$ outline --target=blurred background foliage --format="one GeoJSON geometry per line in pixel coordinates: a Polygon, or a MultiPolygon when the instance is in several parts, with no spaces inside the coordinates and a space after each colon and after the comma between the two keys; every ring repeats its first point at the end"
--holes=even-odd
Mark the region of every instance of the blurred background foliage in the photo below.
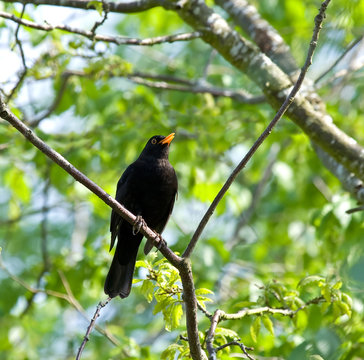
{"type": "MultiPolygon", "coordinates": [[[[223,322],[217,332],[217,346],[238,336],[248,346],[253,346],[256,358],[295,359],[322,358],[326,360],[364,358],[364,295],[363,216],[360,212],[349,216],[344,212],[357,204],[318,159],[305,135],[284,117],[235,182],[216,211],[193,254],[192,261],[196,288],[212,290],[212,294],[200,293],[209,311],[220,308],[231,314],[244,307],[265,306],[299,308],[303,303],[321,295],[331,300],[324,305],[312,304],[292,318],[279,315],[248,316],[240,320],[223,322]]],[[[134,72],[171,76],[231,89],[243,89],[260,96],[258,88],[199,39],[150,47],[119,46],[96,42],[61,31],[43,32],[21,27],[19,33],[25,52],[28,72],[9,103],[13,112],[30,124],[47,111],[62,88],[66,71],[83,72],[86,76],[69,76],[62,98],[53,113],[37,123],[35,133],[113,196],[117,181],[127,165],[134,160],[152,135],[177,132],[171,147],[170,160],[177,172],[180,186],[175,210],[164,234],[169,246],[176,252],[183,252],[199,221],[227,177],[275,114],[267,104],[247,105],[226,98],[156,89],[134,83],[126,77],[134,72]]],[[[2,249],[0,279],[0,359],[70,359],[74,357],[96,305],[103,297],[103,284],[110,261],[108,232],[110,209],[32,146],[13,128],[1,120],[0,126],[0,245],[2,249]],[[49,291],[66,294],[68,301],[49,291]],[[35,294],[34,288],[46,290],[35,294]]],[[[114,299],[103,311],[98,323],[116,339],[117,346],[95,330],[86,347],[83,359],[174,359],[176,350],[183,354],[186,345],[177,338],[186,331],[178,297],[170,305],[174,311],[155,311],[160,299],[155,283],[147,279],[149,265],[162,259],[159,253],[138,264],[132,294],[126,300],[114,299]]],[[[337,0],[330,5],[313,66],[308,76],[314,80],[342,53],[351,41],[363,35],[364,1],[337,0]]],[[[252,2],[288,43],[298,64],[303,63],[319,1],[274,0],[252,2]]],[[[358,70],[337,81],[325,81],[334,75],[334,70],[318,84],[318,90],[336,124],[363,145],[363,70],[358,70]]],[[[191,31],[175,13],[156,8],[145,12],[131,15],[111,14],[97,32],[141,38],[191,31]]],[[[0,19],[1,62],[8,65],[1,72],[1,89],[8,94],[16,83],[22,68],[19,50],[15,43],[15,24],[0,19]]],[[[101,17],[97,12],[27,5],[24,18],[38,22],[63,23],[88,29],[101,17]]],[[[173,270],[162,261],[156,282],[179,289],[178,279],[172,279],[173,270]]],[[[349,54],[335,71],[364,56],[362,49],[349,54]]],[[[22,8],[19,4],[0,3],[1,9],[19,16],[22,8]]],[[[219,354],[221,359],[242,357],[235,347],[219,354]]],[[[202,313],[199,317],[202,336],[210,324],[202,313]]]]}

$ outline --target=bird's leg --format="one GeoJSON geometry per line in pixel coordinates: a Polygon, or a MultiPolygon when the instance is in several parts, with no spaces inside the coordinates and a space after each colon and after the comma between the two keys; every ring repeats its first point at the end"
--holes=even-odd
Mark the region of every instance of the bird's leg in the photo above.
{"type": "Polygon", "coordinates": [[[160,234],[159,234],[155,232],[155,237],[153,238],[153,242],[158,250],[160,250],[162,247],[167,245],[167,243],[160,234]]]}
{"type": "Polygon", "coordinates": [[[133,235],[134,235],[138,234],[141,228],[146,225],[146,224],[143,218],[139,215],[137,215],[136,218],[135,222],[134,220],[132,231],[133,235]]]}

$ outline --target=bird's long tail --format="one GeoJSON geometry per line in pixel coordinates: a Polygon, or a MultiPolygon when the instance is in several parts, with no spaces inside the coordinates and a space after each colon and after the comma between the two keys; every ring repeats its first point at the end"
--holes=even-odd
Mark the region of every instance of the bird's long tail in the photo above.
{"type": "Polygon", "coordinates": [[[138,249],[142,236],[138,235],[134,237],[134,246],[130,246],[126,249],[124,244],[119,239],[115,253],[107,276],[105,282],[104,289],[105,293],[112,298],[118,296],[118,295],[122,298],[126,298],[130,293],[132,284],[133,276],[135,265],[138,249]]]}

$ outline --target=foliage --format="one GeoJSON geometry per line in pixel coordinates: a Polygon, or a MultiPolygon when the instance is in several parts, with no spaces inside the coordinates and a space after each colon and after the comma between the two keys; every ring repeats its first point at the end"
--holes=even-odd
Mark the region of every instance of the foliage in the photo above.
{"type": "MultiPolygon", "coordinates": [[[[245,345],[255,347],[252,356],[291,359],[347,360],[364,358],[364,258],[362,242],[363,213],[345,214],[356,203],[317,158],[307,137],[287,119],[282,120],[235,182],[214,214],[191,259],[197,298],[201,308],[211,312],[219,308],[229,315],[243,309],[251,312],[237,320],[224,319],[215,330],[214,347],[240,338],[245,345]],[[268,311],[252,312],[265,308],[293,311],[289,316],[268,311]],[[248,223],[240,223],[253,203],[255,208],[248,223]],[[270,160],[273,164],[268,180],[262,180],[270,160]],[[256,192],[260,184],[264,189],[259,197],[256,192]],[[278,151],[272,160],[273,149],[278,151]]],[[[156,89],[133,82],[130,77],[137,72],[183,78],[197,83],[206,81],[216,87],[245,90],[255,95],[260,94],[256,86],[199,39],[147,47],[118,46],[95,41],[62,31],[43,32],[21,26],[19,33],[27,59],[28,73],[9,102],[12,111],[29,124],[48,110],[62,90],[63,95],[52,113],[36,125],[37,134],[107,192],[114,195],[116,183],[124,168],[135,159],[151,135],[177,132],[171,147],[170,160],[176,169],[179,181],[179,194],[173,214],[163,235],[175,252],[183,252],[199,221],[227,177],[274,115],[268,104],[243,104],[226,97],[156,89]],[[84,74],[65,76],[66,71],[84,74]]],[[[77,351],[96,305],[103,297],[103,284],[110,261],[108,232],[110,209],[37,151],[13,128],[0,121],[0,239],[2,266],[0,273],[0,359],[72,359],[77,351]],[[71,296],[81,307],[51,292],[71,296]]],[[[181,283],[177,270],[157,253],[146,258],[140,254],[131,296],[124,300],[114,299],[103,311],[97,323],[117,340],[116,344],[96,330],[92,333],[84,354],[83,359],[181,359],[189,357],[181,283]]],[[[317,55],[310,76],[315,77],[327,68],[328,58],[333,61],[363,29],[363,0],[350,2],[334,1],[328,12],[317,55]]],[[[302,63],[319,3],[312,0],[300,5],[295,1],[254,1],[262,16],[275,27],[289,44],[298,63],[302,63]]],[[[340,81],[317,88],[336,124],[363,144],[363,72],[359,70],[340,81]]],[[[175,13],[155,8],[136,14],[112,14],[96,32],[142,38],[191,31],[175,13]]],[[[18,68],[2,77],[1,90],[8,94],[16,83],[21,65],[19,50],[15,43],[16,25],[1,18],[0,25],[2,47],[12,48],[9,57],[18,59],[18,68]]],[[[63,22],[87,29],[102,18],[102,9],[95,11],[67,10],[63,22]]],[[[40,12],[41,7],[28,5],[24,18],[41,23],[56,13],[58,8],[40,12]]],[[[198,316],[201,342],[204,347],[211,320],[201,311],[198,316]]],[[[227,347],[217,353],[220,360],[242,357],[238,347],[227,347]]],[[[3,10],[20,16],[22,7],[18,4],[0,3],[3,10]]]]}

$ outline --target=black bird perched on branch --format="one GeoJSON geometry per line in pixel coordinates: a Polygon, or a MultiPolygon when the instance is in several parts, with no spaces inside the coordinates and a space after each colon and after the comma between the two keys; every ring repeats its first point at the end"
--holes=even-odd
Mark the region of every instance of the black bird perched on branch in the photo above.
{"type": "MultiPolygon", "coordinates": [[[[137,254],[143,235],[138,232],[141,225],[140,216],[148,226],[159,234],[163,231],[173,209],[178,187],[177,178],[174,169],[168,160],[169,146],[176,134],[172,133],[166,137],[157,135],[150,138],[137,160],[126,168],[117,185],[116,200],[138,217],[138,223],[134,226],[125,221],[113,210],[111,216],[111,222],[110,226],[111,238],[110,251],[114,245],[116,237],[118,237],[116,249],[104,286],[104,292],[112,298],[118,295],[122,298],[127,297],[130,293],[137,254]]],[[[144,248],[144,253],[148,254],[154,245],[148,240],[144,248]]]]}

